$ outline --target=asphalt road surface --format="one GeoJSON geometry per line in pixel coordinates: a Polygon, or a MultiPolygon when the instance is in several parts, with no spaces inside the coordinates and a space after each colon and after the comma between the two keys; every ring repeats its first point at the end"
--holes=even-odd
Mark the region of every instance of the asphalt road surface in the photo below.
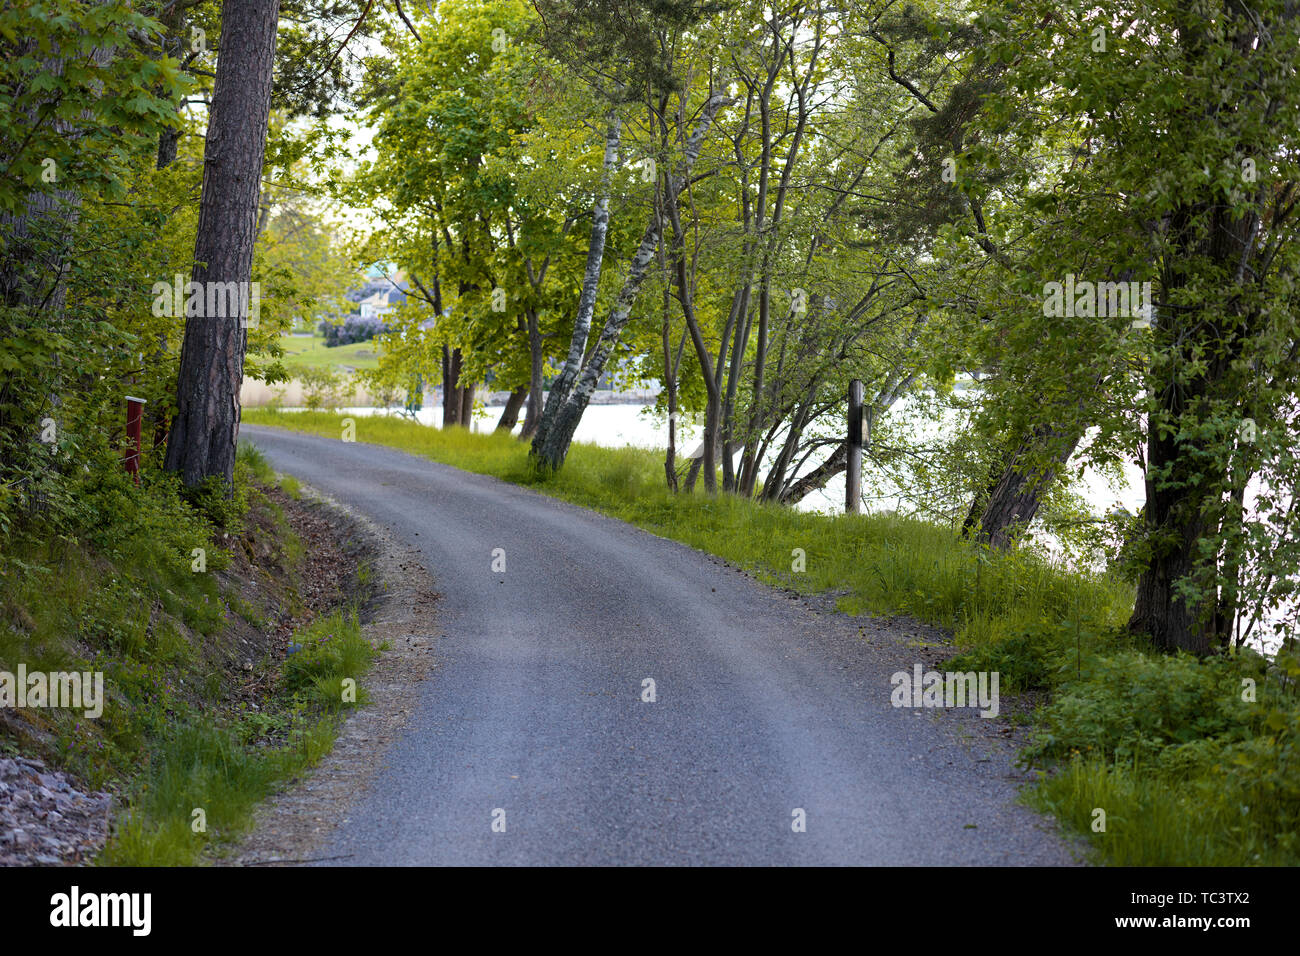
{"type": "Polygon", "coordinates": [[[246,425],[241,434],[264,451],[272,464],[389,528],[399,541],[420,551],[442,597],[430,622],[439,666],[413,690],[413,717],[323,854],[355,864],[750,865],[1063,865],[1075,856],[1044,819],[1015,803],[1016,783],[1006,751],[987,751],[980,735],[960,732],[979,717],[892,707],[890,675],[918,660],[892,623],[864,622],[814,609],[695,550],[534,492],[381,447],[246,425]]]}

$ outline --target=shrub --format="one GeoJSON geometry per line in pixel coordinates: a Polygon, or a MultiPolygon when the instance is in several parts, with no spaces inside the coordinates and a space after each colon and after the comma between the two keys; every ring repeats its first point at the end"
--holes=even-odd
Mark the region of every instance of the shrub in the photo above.
{"type": "Polygon", "coordinates": [[[1262,660],[1249,654],[1203,660],[1183,654],[1173,657],[1157,656],[1134,650],[1086,659],[1083,677],[1065,686],[1052,703],[1044,709],[1042,725],[1026,758],[1057,757],[1089,751],[1103,756],[1154,762],[1166,748],[1211,738],[1235,741],[1248,737],[1263,705],[1243,701],[1243,678],[1251,678],[1263,684],[1262,660]]]}
{"type": "Polygon", "coordinates": [[[306,367],[298,371],[298,376],[303,388],[303,400],[306,407],[310,410],[335,407],[342,401],[344,396],[352,394],[352,389],[340,374],[335,369],[324,367],[306,367]]]}
{"type": "Polygon", "coordinates": [[[373,317],[363,317],[359,315],[350,315],[341,323],[331,323],[323,320],[319,326],[327,347],[334,347],[368,341],[379,335],[386,333],[388,329],[380,319],[373,317]]]}

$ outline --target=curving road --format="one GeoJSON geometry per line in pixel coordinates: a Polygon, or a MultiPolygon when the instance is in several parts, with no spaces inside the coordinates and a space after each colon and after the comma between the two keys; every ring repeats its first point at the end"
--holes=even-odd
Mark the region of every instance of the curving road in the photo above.
{"type": "Polygon", "coordinates": [[[815,611],[693,549],[521,488],[376,446],[245,425],[242,432],[274,465],[392,529],[398,540],[419,550],[443,597],[429,628],[439,635],[438,666],[419,688],[411,721],[323,854],[355,864],[563,865],[1070,864],[1073,854],[1043,819],[1014,803],[1016,787],[1006,751],[965,744],[951,730],[979,717],[891,707],[889,674],[910,668],[917,658],[888,623],[863,640],[857,620],[815,611]],[[644,679],[653,678],[657,700],[642,701],[644,679]],[[505,573],[492,570],[497,548],[505,550],[505,573]],[[806,832],[793,830],[796,808],[806,815],[806,832]]]}

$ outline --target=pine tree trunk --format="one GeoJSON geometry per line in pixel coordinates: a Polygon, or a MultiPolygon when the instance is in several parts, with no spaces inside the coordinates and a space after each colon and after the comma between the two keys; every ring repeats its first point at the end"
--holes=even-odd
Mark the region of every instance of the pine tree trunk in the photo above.
{"type": "MultiPolygon", "coordinates": [[[[279,0],[224,0],[222,10],[223,29],[205,151],[193,279],[203,290],[211,282],[238,283],[246,302],[251,276],[260,187],[268,125],[279,0]]],[[[177,410],[168,441],[166,469],[179,473],[186,487],[195,487],[213,476],[221,479],[231,494],[240,416],[239,391],[242,381],[247,335],[239,316],[216,317],[192,316],[187,317],[178,381],[177,410]]]]}

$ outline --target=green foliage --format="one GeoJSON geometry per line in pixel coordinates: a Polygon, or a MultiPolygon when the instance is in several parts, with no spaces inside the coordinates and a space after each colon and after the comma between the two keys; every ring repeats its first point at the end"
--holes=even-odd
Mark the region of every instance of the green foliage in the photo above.
{"type": "Polygon", "coordinates": [[[532,312],[552,355],[569,332],[583,261],[585,231],[574,228],[580,209],[591,210],[586,176],[562,184],[555,177],[557,164],[566,172],[590,162],[597,137],[587,136],[577,162],[559,151],[574,146],[575,132],[570,126],[556,134],[551,102],[536,92],[554,67],[527,37],[536,15],[520,0],[457,0],[441,4],[421,43],[399,32],[389,38],[393,58],[362,93],[376,127],[374,159],[363,162],[341,192],[351,204],[379,210],[383,225],[368,238],[365,258],[397,262],[413,281],[408,300],[384,320],[390,331],[379,339],[379,365],[362,376],[371,389],[406,388],[417,374],[430,384],[440,382],[442,348],[460,349],[465,361],[461,383],[492,380],[496,388],[511,390],[530,381],[531,367],[525,315],[532,312]]]}
{"type": "Polygon", "coordinates": [[[1058,817],[1068,826],[1088,836],[1099,857],[1109,864],[1125,866],[1296,866],[1300,861],[1300,711],[1293,700],[1289,706],[1261,711],[1254,719],[1262,723],[1261,732],[1248,736],[1229,733],[1170,745],[1148,760],[1110,758],[1089,750],[1086,743],[1028,794],[1031,804],[1058,817]],[[1093,830],[1096,809],[1106,810],[1106,831],[1093,830]]]}
{"type": "Polygon", "coordinates": [[[351,394],[351,389],[344,377],[336,369],[326,366],[306,366],[298,369],[297,376],[303,387],[303,403],[310,410],[335,407],[342,402],[345,396],[351,394]]]}
{"type": "Polygon", "coordinates": [[[245,441],[238,444],[237,451],[237,463],[242,463],[246,467],[248,474],[265,486],[274,482],[274,471],[266,457],[256,446],[245,441]]]}
{"type": "Polygon", "coordinates": [[[941,253],[965,264],[952,271],[977,309],[957,323],[959,341],[971,336],[997,373],[983,383],[990,402],[982,430],[1014,441],[1045,420],[1093,429],[1080,461],[1101,464],[1136,459],[1145,471],[1148,505],[1125,556],[1155,583],[1170,577],[1178,603],[1192,608],[1193,623],[1181,624],[1176,610],[1142,608],[1142,626],[1173,646],[1223,646],[1235,618],[1245,629],[1273,610],[1291,618],[1300,559],[1291,501],[1300,482],[1296,404],[1297,367],[1295,197],[1299,176],[1296,124],[1276,121],[1300,108],[1295,7],[1278,0],[1251,7],[1158,0],[1125,12],[1057,4],[989,4],[978,9],[974,27],[986,41],[976,61],[998,64],[999,85],[984,101],[961,161],[973,173],[960,184],[972,203],[983,203],[986,234],[1000,254],[986,255],[972,222],[948,234],[941,253]],[[1045,282],[1063,280],[1068,273],[1095,281],[1126,278],[1151,282],[1155,313],[1149,329],[1133,326],[1131,315],[1047,314],[1045,282]],[[1232,103],[1230,110],[1189,110],[1188,103],[1232,103]],[[999,185],[985,180],[1008,170],[1015,175],[999,185]]]}
{"type": "Polygon", "coordinates": [[[228,623],[227,610],[254,621],[261,613],[219,587],[216,575],[229,561],[216,542],[219,521],[233,537],[254,517],[264,524],[268,543],[290,564],[303,553],[287,526],[252,480],[269,483],[275,475],[256,449],[241,445],[236,470],[236,495],[185,493],[174,478],[147,468],[138,486],[120,469],[84,472],[59,519],[60,534],[50,535],[48,525],[14,529],[0,554],[0,669],[66,670],[102,672],[107,697],[102,716],[91,721],[80,711],[53,709],[24,713],[24,743],[96,787],[111,786],[130,800],[103,858],[106,863],[139,865],[194,864],[212,844],[223,845],[242,830],[255,803],[268,794],[276,782],[321,758],[332,742],[343,677],[362,678],[376,653],[362,636],[355,614],[334,613],[317,619],[294,636],[306,649],[289,660],[278,688],[261,706],[228,719],[214,718],[230,691],[221,656],[210,653],[210,639],[228,623]],[[206,810],[207,833],[193,832],[191,813],[197,807],[206,810]],[[202,549],[205,570],[195,570],[195,549],[202,549]]]}
{"type": "Polygon", "coordinates": [[[1283,650],[1272,664],[1250,651],[1203,659],[1184,654],[1169,656],[1134,650],[1084,652],[1080,674],[1064,681],[1054,699],[1042,708],[1025,761],[1055,764],[1027,798],[1088,837],[1102,860],[1117,865],[1204,866],[1295,865],[1300,862],[1300,703],[1295,690],[1299,667],[1292,652],[1283,650]],[[1092,826],[1097,808],[1107,811],[1105,832],[1092,826]]]}
{"type": "Polygon", "coordinates": [[[1161,758],[1168,749],[1205,740],[1238,741],[1258,733],[1261,715],[1273,701],[1275,690],[1265,682],[1263,660],[1252,653],[1201,660],[1186,654],[1166,658],[1135,650],[1086,658],[1081,676],[1066,683],[1052,703],[1044,709],[1042,725],[1026,758],[1065,757],[1076,751],[1145,764],[1161,758]],[[1253,706],[1243,700],[1243,679],[1255,680],[1262,686],[1262,700],[1253,706]]]}
{"type": "MultiPolygon", "coordinates": [[[[1237,632],[1290,634],[1300,598],[1300,359],[1297,324],[1300,64],[1295,3],[1144,3],[1121,11],[1053,2],[871,7],[738,3],[460,0],[407,10],[421,38],[377,10],[358,96],[334,38],[364,13],[352,0],[285,0],[253,276],[265,287],[261,325],[250,332],[244,374],[273,383],[298,370],[309,414],[246,417],[337,435],[343,363],[384,400],[439,382],[448,349],[463,359],[462,379],[512,389],[531,381],[533,323],[545,374],[570,338],[594,200],[608,193],[611,217],[597,315],[613,301],[650,212],[669,229],[612,355],[608,376],[673,382],[673,411],[692,415],[712,403],[728,446],[722,483],[737,490],[730,451],[781,462],[732,496],[672,496],[655,453],[575,447],[562,474],[537,474],[513,441],[362,418],[358,434],[598,508],[801,589],[836,590],[846,611],[904,612],[955,631],[964,668],[999,670],[1005,686],[1053,693],[1030,759],[1066,761],[1038,793],[1065,818],[1083,823],[1087,800],[1121,801],[1107,858],[1131,862],[1291,860],[1295,801],[1293,663],[1283,654],[1268,674],[1248,655],[1161,659],[1125,630],[1138,580],[1170,589],[1137,609],[1161,646],[1225,649],[1237,632]],[[873,473],[899,486],[898,514],[827,518],[748,500],[779,497],[840,438],[847,384],[867,383],[873,473]],[[374,346],[325,358],[281,333],[342,312],[357,261],[401,268],[412,290],[374,346]],[[971,546],[950,530],[989,496],[998,476],[1028,477],[1042,505],[1007,553],[971,546]],[[1048,284],[1065,278],[1152,282],[1155,319],[1045,310],[1048,284]],[[1147,484],[1145,511],[1099,519],[1076,492],[1085,467],[1113,480],[1136,464],[1147,484]],[[736,98],[720,111],[681,198],[663,199],[705,97],[722,88],[736,98]],[[333,110],[356,105],[375,133],[365,157],[353,163],[352,123],[331,123],[333,110]],[[933,436],[886,415],[902,395],[913,398],[933,436]],[[622,128],[616,167],[602,183],[604,133],[614,117],[622,128]],[[337,220],[370,217],[344,256],[337,220]],[[1259,704],[1238,704],[1228,685],[1259,678],[1259,704]],[[1200,806],[1216,833],[1197,837],[1185,822],[1200,806]],[[1065,549],[1052,557],[1036,543],[1047,532],[1065,549]],[[1106,556],[1104,575],[1070,562],[1106,556]],[[806,554],[806,572],[788,571],[795,548],[806,554]],[[323,193],[352,210],[324,209],[323,193]]],[[[159,803],[123,830],[121,859],[189,860],[182,803],[205,791],[236,808],[274,769],[233,755],[247,742],[299,726],[283,714],[201,731],[165,669],[194,667],[192,633],[212,633],[223,613],[211,580],[188,570],[193,548],[221,567],[213,536],[271,508],[248,479],[273,480],[265,459],[241,449],[235,485],[179,490],[155,446],[173,409],[184,318],[160,307],[154,286],[190,276],[204,163],[202,116],[183,101],[209,94],[215,52],[185,49],[189,25],[221,35],[216,5],[160,8],[155,21],[124,0],[29,0],[0,10],[0,576],[5,585],[0,657],[99,662],[126,702],[91,735],[57,717],[43,730],[88,777],[106,779],[178,724],[158,772],[159,803]],[[141,484],[123,475],[125,395],[147,398],[141,484]]],[[[340,679],[364,663],[342,620],[335,635],[311,632],[287,672],[295,707],[333,709],[340,679]]]]}
{"type": "Polygon", "coordinates": [[[189,503],[215,527],[224,529],[235,527],[248,509],[248,491],[245,476],[237,475],[232,489],[219,476],[212,476],[196,487],[183,489],[181,493],[189,503]]]}
{"type": "Polygon", "coordinates": [[[40,0],[6,5],[0,13],[0,90],[4,90],[0,117],[0,211],[12,214],[25,210],[30,193],[92,193],[119,200],[127,193],[132,154],[149,146],[162,128],[176,121],[174,101],[189,87],[175,58],[150,56],[147,51],[162,31],[162,24],[135,10],[127,0],[40,0]]]}
{"type": "MultiPolygon", "coordinates": [[[[284,668],[284,683],[290,692],[301,696],[315,705],[331,711],[347,706],[343,701],[342,680],[349,678],[355,681],[367,669],[376,652],[362,636],[355,613],[349,616],[338,613],[318,619],[294,636],[302,649],[288,658],[284,668]]],[[[364,696],[359,687],[356,703],[365,703],[364,696]]]]}

